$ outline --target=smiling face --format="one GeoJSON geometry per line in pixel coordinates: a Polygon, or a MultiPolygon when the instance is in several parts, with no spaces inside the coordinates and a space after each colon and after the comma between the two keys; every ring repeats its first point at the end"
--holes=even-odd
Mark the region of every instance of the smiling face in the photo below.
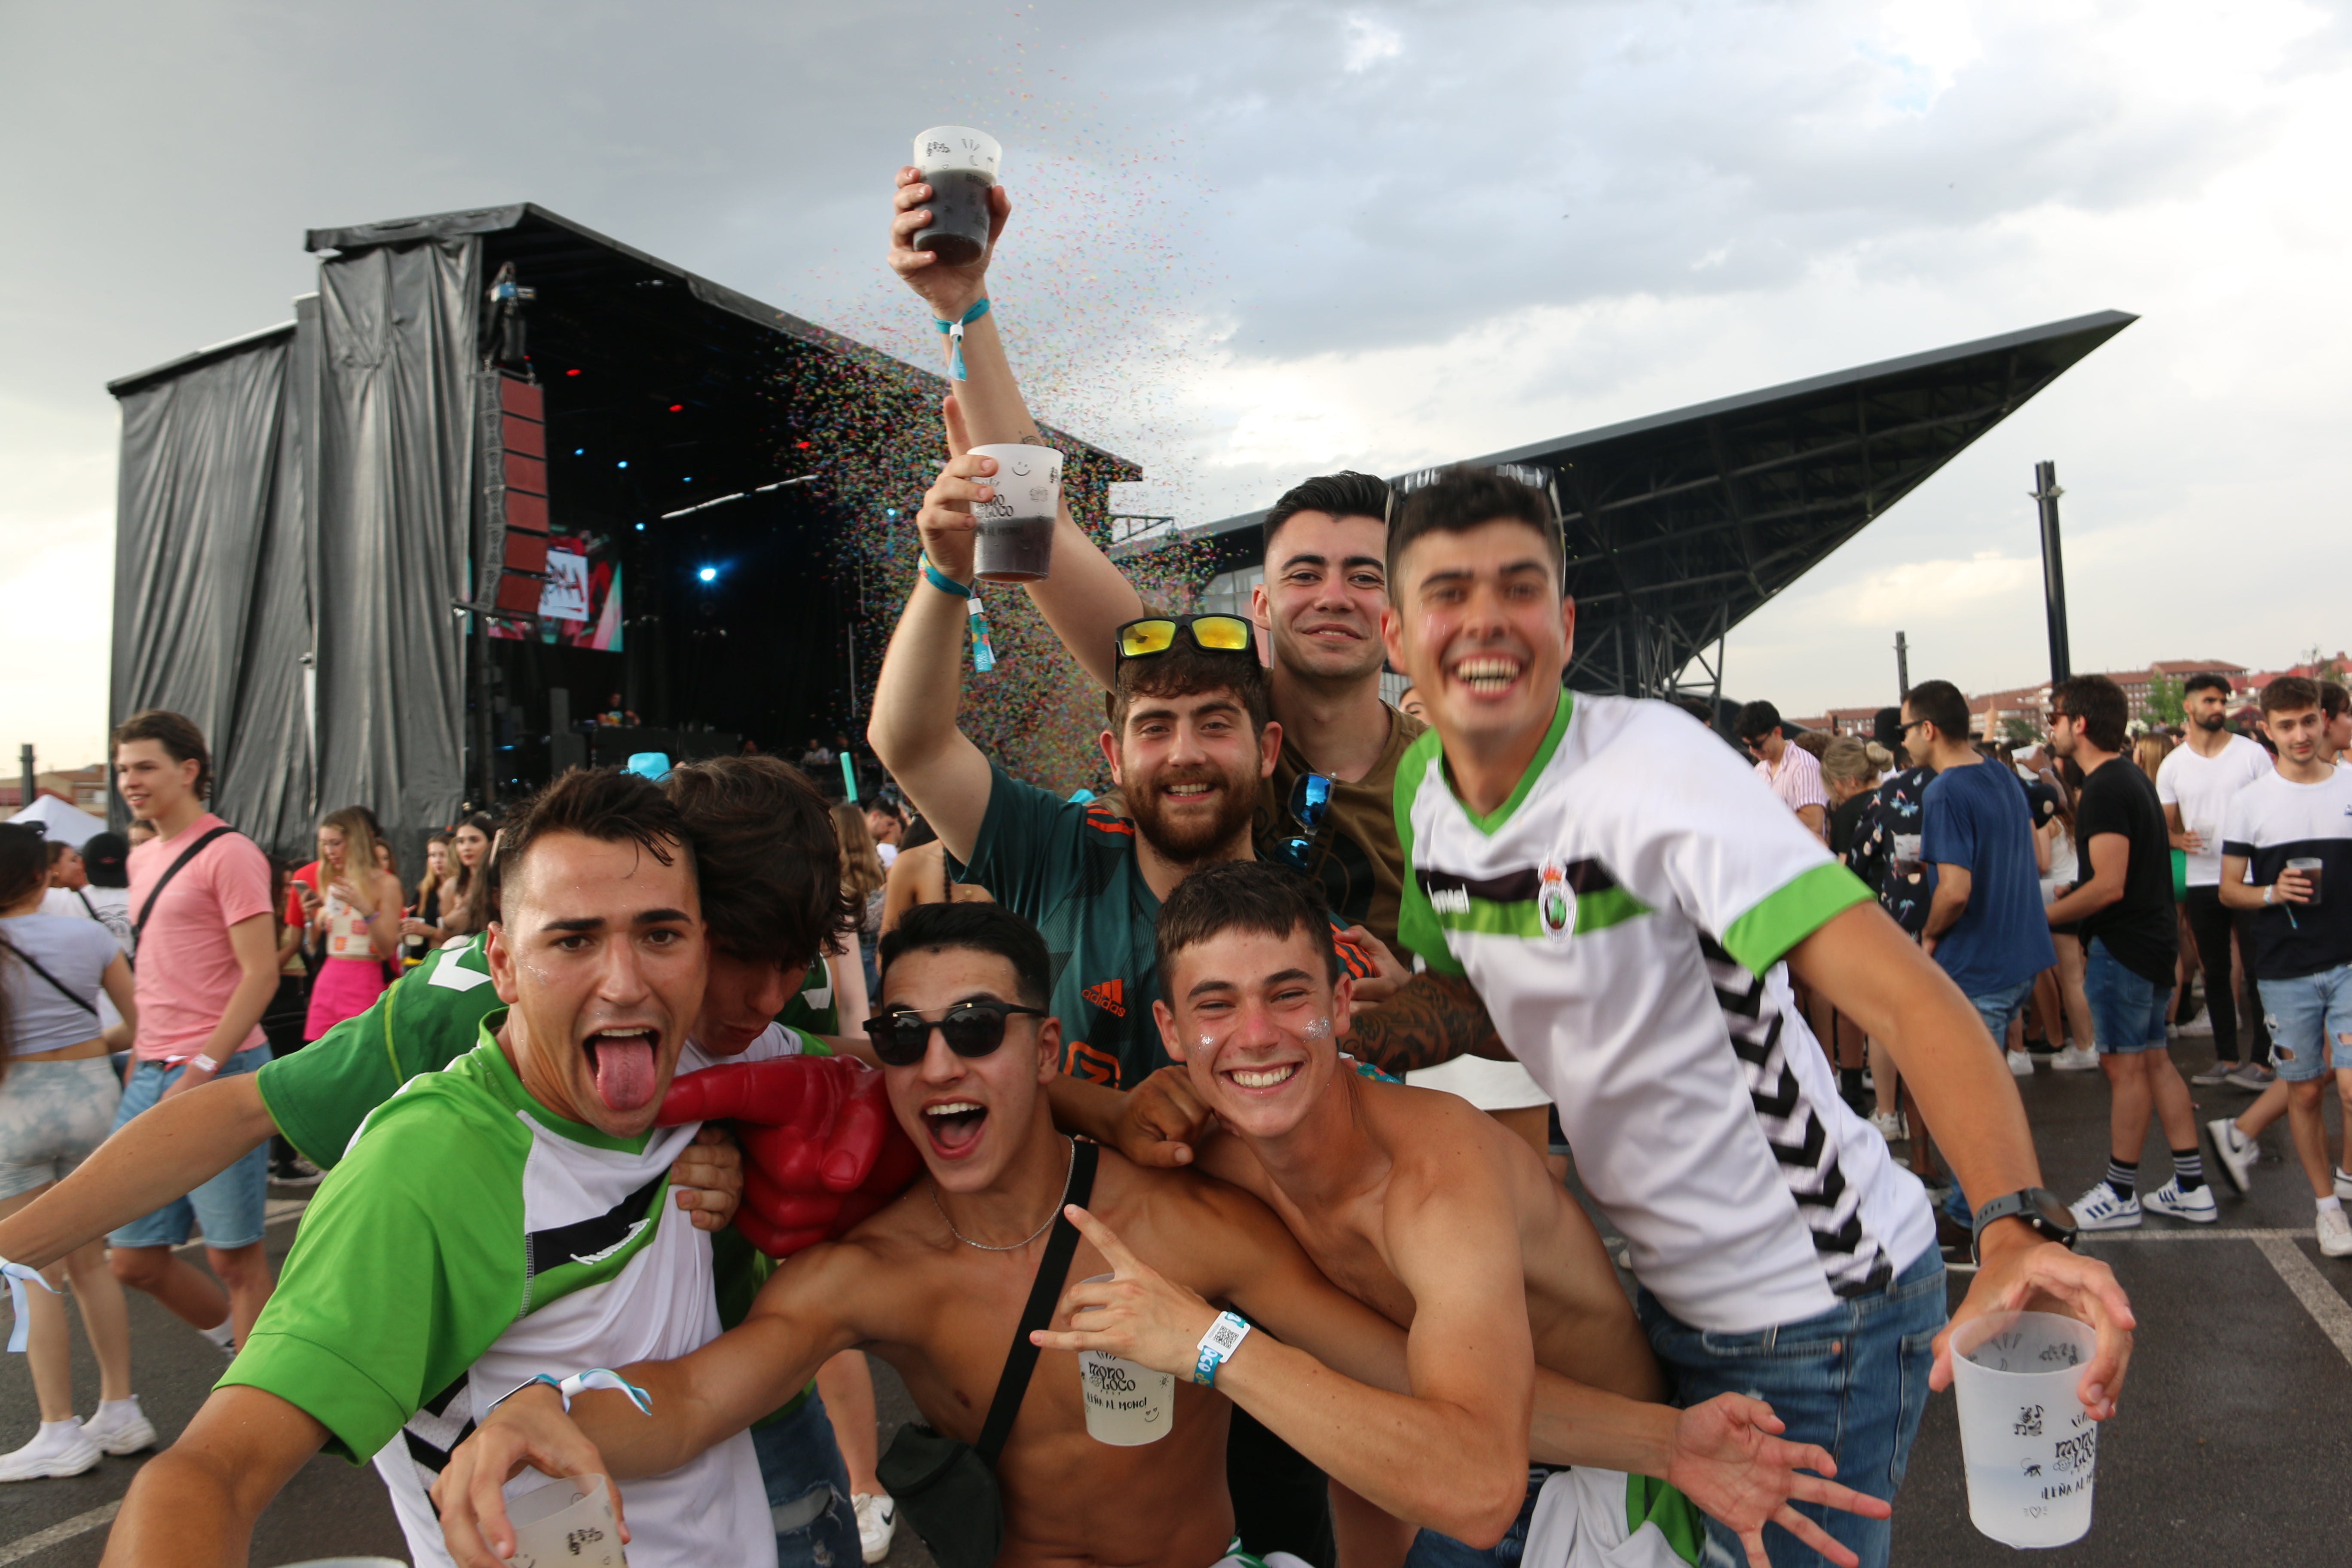
{"type": "Polygon", "coordinates": [[[1195,1090],[1227,1126],[1244,1137],[1277,1138],[1296,1128],[1330,1085],[1339,1067],[1337,1041],[1349,1030],[1350,979],[1329,979],[1330,949],[1320,933],[1297,928],[1282,937],[1236,927],[1176,952],[1160,979],[1169,1001],[1155,1002],[1154,1013],[1168,1055],[1183,1064],[1195,1090]]]}
{"type": "Polygon", "coordinates": [[[1390,660],[1406,673],[1448,743],[1482,750],[1549,725],[1559,701],[1562,674],[1572,641],[1574,606],[1560,595],[1553,543],[1535,527],[1512,520],[1496,520],[1457,532],[1434,531],[1410,541],[1400,559],[1384,629],[1390,660]]]}
{"type": "MultiPolygon", "coordinates": [[[[922,1060],[909,1067],[883,1067],[889,1100],[900,1125],[921,1152],[935,1183],[950,1193],[972,1193],[991,1188],[1030,1140],[1053,1136],[1042,1089],[1056,1075],[1060,1039],[1059,1020],[1018,1015],[1007,1017],[1003,1043],[985,1057],[957,1056],[936,1028],[929,1034],[922,1060]]],[[[882,976],[882,997],[877,1013],[909,1009],[935,1020],[957,1004],[981,1000],[1023,1005],[1014,964],[999,954],[967,948],[940,947],[903,952],[882,976]]]]}
{"type": "Polygon", "coordinates": [[[201,768],[195,758],[174,762],[162,742],[152,740],[126,741],[118,746],[115,763],[117,787],[133,818],[152,822],[166,816],[192,795],[201,768]]]}
{"type": "Polygon", "coordinates": [[[1120,737],[1103,731],[1101,745],[1140,835],[1160,854],[1177,864],[1193,864],[1211,858],[1249,831],[1263,779],[1272,773],[1279,750],[1279,727],[1270,724],[1255,734],[1241,698],[1230,689],[1212,689],[1200,693],[1168,697],[1139,695],[1133,700],[1120,737]]]}
{"type": "Polygon", "coordinates": [[[614,1136],[633,1137],[651,1127],[703,997],[707,953],[694,875],[682,847],[670,844],[668,865],[633,841],[607,842],[568,831],[541,837],[501,889],[501,919],[489,926],[488,954],[496,994],[513,1009],[501,1037],[528,1091],[550,1110],[614,1136]]]}
{"type": "Polygon", "coordinates": [[[1310,510],[1296,513],[1277,529],[1266,559],[1264,583],[1253,591],[1252,619],[1269,633],[1275,661],[1295,676],[1333,684],[1359,680],[1377,672],[1384,659],[1379,626],[1387,601],[1384,562],[1387,527],[1378,518],[1334,516],[1310,510]]]}

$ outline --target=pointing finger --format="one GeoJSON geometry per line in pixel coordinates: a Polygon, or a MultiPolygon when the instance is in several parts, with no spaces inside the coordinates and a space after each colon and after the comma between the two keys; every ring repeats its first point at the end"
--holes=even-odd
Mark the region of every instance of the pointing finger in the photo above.
{"type": "Polygon", "coordinates": [[[1124,1277],[1150,1271],[1129,1250],[1109,1226],[1085,1208],[1076,1205],[1066,1205],[1063,1212],[1087,1240],[1093,1243],[1118,1275],[1124,1277]]]}

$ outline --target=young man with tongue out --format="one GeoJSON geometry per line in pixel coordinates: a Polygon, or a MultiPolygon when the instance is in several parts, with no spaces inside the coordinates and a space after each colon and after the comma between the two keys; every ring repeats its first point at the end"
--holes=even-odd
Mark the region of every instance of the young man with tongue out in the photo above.
{"type": "MultiPolygon", "coordinates": [[[[1433,969],[1465,977],[1486,1000],[1504,1039],[1559,1106],[1582,1184],[1629,1241],[1642,1318],[1683,1404],[1737,1390],[1770,1402],[1791,1439],[1829,1448],[1845,1480],[1888,1498],[1902,1476],[1928,1387],[1948,1384],[1943,1269],[1923,1189],[1887,1158],[1885,1142],[1846,1107],[1790,1000],[1791,971],[1888,1047],[1972,1199],[1981,1266],[1956,1320],[2044,1298],[2095,1325],[2100,1342],[2080,1390],[2094,1416],[2111,1415],[2129,1351],[2130,1308],[2106,1265],[2074,1256],[2067,1208],[2043,1188],[2013,1079],[1983,1046],[1975,1011],[1814,837],[1704,729],[1667,704],[1564,690],[1576,609],[1564,586],[1563,533],[1544,494],[1499,474],[1458,468],[1408,497],[1390,531],[1387,649],[1428,702],[1434,728],[1398,771],[1396,816],[1412,863],[1400,937],[1433,969]]],[[[1885,1563],[1891,1536],[1884,1520],[1816,1512],[1817,1522],[1871,1565],[1885,1563]]],[[[1775,1534],[1774,1563],[1815,1562],[1811,1546],[1775,1534]]],[[[1736,1562],[1739,1546],[1711,1525],[1710,1556],[1736,1562]]]]}
{"type": "MultiPolygon", "coordinates": [[[[456,1424],[478,1419],[499,1396],[532,1377],[688,1352],[719,1335],[709,1241],[668,1200],[667,1173],[697,1128],[654,1124],[704,996],[708,952],[693,855],[676,807],[653,783],[630,773],[573,772],[526,806],[501,843],[498,918],[488,934],[491,981],[508,1010],[483,1018],[476,1048],[440,1071],[420,1075],[375,1112],[307,1212],[278,1293],[228,1373],[174,1446],[140,1472],[113,1529],[107,1563],[147,1565],[242,1563],[256,1518],[296,1468],[324,1447],[359,1462],[386,1447],[428,1405],[456,1424]]],[[[774,1563],[775,1537],[748,1433],[637,1489],[630,1516],[640,1565],[774,1563]]],[[[444,1561],[415,1467],[382,1466],[418,1563],[444,1561]]]]}

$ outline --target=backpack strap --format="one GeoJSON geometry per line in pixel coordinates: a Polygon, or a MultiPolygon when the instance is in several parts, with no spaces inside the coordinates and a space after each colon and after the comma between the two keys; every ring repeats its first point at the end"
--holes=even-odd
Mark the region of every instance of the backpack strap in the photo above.
{"type": "Polygon", "coordinates": [[[68,1000],[95,1017],[99,1016],[99,1010],[93,1003],[81,996],[28,954],[18,949],[4,936],[0,936],[0,948],[26,965],[68,1000]]]}
{"type": "Polygon", "coordinates": [[[152,889],[134,922],[131,934],[134,946],[138,942],[163,889],[200,852],[218,838],[236,832],[233,827],[224,824],[210,830],[202,836],[173,861],[152,889]]]}
{"type": "Polygon", "coordinates": [[[1097,1144],[1075,1139],[1071,1173],[1055,1220],[975,1449],[992,1470],[1007,1440],[1038,1360],[1039,1349],[1030,1340],[1031,1332],[1047,1327],[1080,1238],[1076,1228],[1063,1211],[1070,1205],[1086,1205],[1089,1200],[1099,1152],[1097,1144]]]}

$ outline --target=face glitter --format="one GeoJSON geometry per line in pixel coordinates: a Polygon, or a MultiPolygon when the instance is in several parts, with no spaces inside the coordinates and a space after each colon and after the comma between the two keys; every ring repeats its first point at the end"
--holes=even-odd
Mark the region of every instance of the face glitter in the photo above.
{"type": "Polygon", "coordinates": [[[1332,1032],[1332,1022],[1328,1016],[1315,1019],[1302,1027],[1298,1032],[1302,1039],[1319,1041],[1329,1038],[1332,1032]]]}

